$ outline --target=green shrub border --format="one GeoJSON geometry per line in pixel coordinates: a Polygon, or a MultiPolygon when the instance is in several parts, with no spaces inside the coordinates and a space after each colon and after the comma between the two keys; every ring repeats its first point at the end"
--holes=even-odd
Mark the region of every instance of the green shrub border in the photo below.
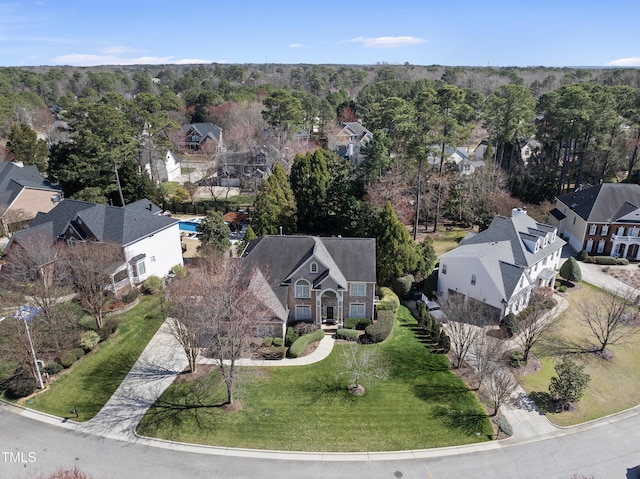
{"type": "Polygon", "coordinates": [[[357,340],[359,336],[359,332],[357,330],[353,329],[338,329],[336,333],[336,338],[339,339],[350,341],[357,341],[357,340]]]}
{"type": "Polygon", "coordinates": [[[311,333],[304,335],[295,340],[289,349],[288,356],[292,358],[296,358],[300,356],[306,347],[310,344],[314,342],[322,340],[325,336],[325,332],[321,329],[319,329],[311,333]]]}

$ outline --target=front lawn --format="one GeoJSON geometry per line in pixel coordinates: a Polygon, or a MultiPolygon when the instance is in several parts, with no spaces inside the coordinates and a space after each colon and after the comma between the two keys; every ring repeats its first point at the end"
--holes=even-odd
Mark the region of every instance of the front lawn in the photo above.
{"type": "Polygon", "coordinates": [[[208,374],[195,381],[172,385],[148,412],[138,427],[138,432],[144,435],[179,441],[222,446],[299,451],[376,451],[418,449],[486,441],[493,431],[484,409],[460,379],[450,372],[447,357],[429,353],[416,339],[409,326],[416,324],[408,309],[401,307],[394,333],[385,343],[362,347],[379,348],[390,365],[389,378],[373,384],[365,380],[366,393],[358,398],[347,391],[345,380],[337,377],[343,360],[342,350],[347,345],[338,343],[327,359],[309,366],[260,368],[249,372],[251,376],[242,383],[239,393],[242,410],[233,413],[225,412],[219,407],[225,398],[224,390],[218,385],[216,373],[208,374]]]}
{"type": "Polygon", "coordinates": [[[600,290],[582,282],[579,288],[566,296],[571,306],[557,318],[558,327],[555,333],[542,344],[534,348],[533,353],[542,361],[542,368],[538,373],[521,377],[519,382],[545,412],[547,416],[553,423],[563,426],[573,425],[608,415],[638,405],[638,386],[640,382],[640,350],[637,346],[638,331],[623,344],[609,346],[615,357],[611,360],[599,358],[592,353],[579,351],[588,345],[592,333],[579,322],[575,306],[588,296],[605,294],[600,290]],[[585,366],[585,372],[590,375],[591,380],[583,397],[574,410],[557,413],[552,411],[548,403],[548,388],[551,377],[555,375],[554,366],[563,353],[567,353],[577,363],[585,366]]]}
{"type": "Polygon", "coordinates": [[[68,417],[73,406],[77,408],[79,421],[89,420],[97,414],[120,384],[150,340],[163,322],[159,297],[146,297],[141,299],[140,303],[130,311],[114,317],[118,322],[118,332],[96,349],[85,356],[68,371],[52,383],[50,389],[25,402],[25,406],[61,417],[68,417]]]}

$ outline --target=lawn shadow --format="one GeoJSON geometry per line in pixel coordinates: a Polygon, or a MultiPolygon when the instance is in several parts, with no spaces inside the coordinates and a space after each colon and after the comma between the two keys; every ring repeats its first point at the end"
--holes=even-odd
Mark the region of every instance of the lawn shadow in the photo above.
{"type": "Polygon", "coordinates": [[[442,384],[423,383],[414,385],[414,391],[417,397],[425,401],[432,401],[437,402],[452,401],[457,399],[464,395],[468,394],[471,390],[467,387],[463,385],[457,386],[453,386],[450,384],[440,385],[442,384]]]}
{"type": "Polygon", "coordinates": [[[582,354],[589,351],[589,344],[572,339],[563,337],[552,337],[538,343],[537,348],[540,355],[550,357],[558,357],[570,354],[582,354]]]}
{"type": "Polygon", "coordinates": [[[390,370],[390,376],[405,380],[412,380],[426,373],[448,371],[449,367],[445,357],[440,355],[434,354],[418,343],[409,345],[405,344],[403,348],[389,348],[384,351],[388,359],[390,370]]]}
{"type": "Polygon", "coordinates": [[[312,379],[303,386],[303,388],[310,399],[310,405],[320,401],[329,402],[336,400],[344,396],[348,385],[337,377],[331,377],[328,375],[315,375],[312,379]]]}
{"type": "Polygon", "coordinates": [[[557,412],[557,407],[555,402],[551,396],[548,392],[540,391],[534,391],[528,394],[529,398],[534,402],[537,407],[543,414],[552,413],[557,412]]]}
{"type": "MultiPolygon", "coordinates": [[[[474,411],[459,410],[445,407],[446,406],[437,406],[433,412],[433,417],[442,421],[447,427],[459,430],[469,435],[475,434],[477,435],[481,434],[484,430],[488,416],[487,414],[474,411]]],[[[490,440],[493,437],[488,436],[490,440]]]]}

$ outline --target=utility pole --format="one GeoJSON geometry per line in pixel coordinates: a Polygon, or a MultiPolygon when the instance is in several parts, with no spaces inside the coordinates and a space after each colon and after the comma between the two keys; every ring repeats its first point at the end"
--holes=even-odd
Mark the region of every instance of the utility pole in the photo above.
{"type": "Polygon", "coordinates": [[[119,194],[121,205],[123,208],[125,206],[125,202],[123,196],[121,185],[119,177],[118,168],[116,163],[114,159],[114,168],[115,176],[119,194]]]}

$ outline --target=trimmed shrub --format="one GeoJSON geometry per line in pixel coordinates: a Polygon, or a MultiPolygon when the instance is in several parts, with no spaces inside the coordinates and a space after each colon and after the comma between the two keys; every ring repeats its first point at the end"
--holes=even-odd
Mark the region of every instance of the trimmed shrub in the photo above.
{"type": "Polygon", "coordinates": [[[589,259],[589,256],[586,250],[581,250],[576,256],[576,258],[578,261],[585,262],[589,259]]]}
{"type": "Polygon", "coordinates": [[[261,348],[259,353],[262,358],[268,360],[277,360],[281,359],[285,357],[286,349],[280,345],[279,347],[275,346],[261,348]]]}
{"type": "Polygon", "coordinates": [[[45,366],[43,370],[46,374],[53,375],[58,373],[64,369],[62,365],[57,362],[54,361],[45,366]]]}
{"type": "Polygon", "coordinates": [[[512,427],[509,422],[505,417],[501,417],[497,419],[498,430],[504,433],[508,436],[512,436],[513,435],[513,431],[512,427]]]}
{"type": "Polygon", "coordinates": [[[577,261],[572,256],[564,262],[560,268],[559,273],[562,277],[569,281],[574,282],[580,282],[582,279],[582,275],[580,267],[577,261]]]}
{"type": "Polygon", "coordinates": [[[373,323],[369,318],[345,318],[343,325],[344,329],[357,330],[365,330],[367,326],[373,323]]]}
{"type": "Polygon", "coordinates": [[[401,277],[397,278],[392,281],[393,288],[398,297],[406,300],[409,296],[413,287],[415,279],[413,275],[408,274],[401,277]]]}
{"type": "Polygon", "coordinates": [[[525,365],[526,365],[526,361],[524,359],[524,352],[519,350],[515,350],[510,353],[509,358],[510,365],[514,368],[519,368],[525,365]]]}
{"type": "Polygon", "coordinates": [[[140,292],[137,288],[133,288],[130,290],[122,296],[122,301],[126,304],[130,304],[134,302],[139,296],[140,292]]]}
{"type": "Polygon", "coordinates": [[[359,334],[357,330],[353,329],[338,329],[336,333],[336,338],[339,339],[350,341],[357,341],[359,334]]]}
{"type": "Polygon", "coordinates": [[[98,330],[98,333],[100,337],[100,341],[105,341],[108,337],[116,332],[118,325],[117,321],[113,318],[109,318],[104,321],[102,329],[98,330]]]}
{"type": "Polygon", "coordinates": [[[187,270],[185,266],[183,265],[177,264],[171,268],[171,273],[172,273],[178,278],[183,278],[187,275],[187,270]]]}
{"type": "Polygon", "coordinates": [[[314,342],[322,340],[325,334],[323,330],[319,329],[312,333],[301,336],[293,343],[289,349],[289,357],[294,358],[299,357],[308,345],[314,342]]]}
{"type": "Polygon", "coordinates": [[[500,327],[505,330],[508,336],[511,337],[519,331],[519,320],[517,316],[512,313],[510,313],[503,317],[500,323],[500,327]]]}
{"type": "Polygon", "coordinates": [[[81,334],[79,345],[86,351],[92,350],[100,341],[100,335],[96,332],[92,330],[88,330],[81,334]]]}
{"type": "Polygon", "coordinates": [[[559,293],[560,292],[563,293],[567,291],[567,286],[565,285],[563,285],[558,288],[559,293]]]}
{"type": "Polygon", "coordinates": [[[273,340],[272,345],[275,347],[283,347],[284,345],[284,341],[282,338],[278,337],[274,337],[273,340]]]}
{"type": "Polygon", "coordinates": [[[377,311],[377,318],[376,322],[370,325],[365,328],[366,337],[366,342],[376,343],[384,341],[392,332],[395,322],[395,312],[390,310],[377,311]]]}
{"type": "Polygon", "coordinates": [[[288,347],[292,345],[299,337],[300,335],[295,331],[294,327],[290,326],[289,326],[286,333],[285,340],[285,345],[288,347]]]}
{"type": "Polygon", "coordinates": [[[58,361],[63,368],[68,368],[79,358],[73,350],[69,351],[65,351],[61,353],[57,359],[57,363],[58,361]]]}
{"type": "Polygon", "coordinates": [[[264,339],[263,337],[262,345],[265,347],[271,347],[273,343],[273,337],[265,337],[264,339]]]}
{"type": "Polygon", "coordinates": [[[603,265],[614,265],[618,264],[617,259],[611,256],[594,256],[593,259],[596,264],[603,265]]]}
{"type": "Polygon", "coordinates": [[[85,355],[85,351],[84,349],[79,347],[80,348],[73,348],[71,351],[76,357],[77,360],[85,355]]]}
{"type": "Polygon", "coordinates": [[[7,382],[7,393],[13,398],[19,398],[27,396],[33,393],[36,389],[36,381],[26,371],[22,371],[16,375],[7,382]]]}
{"type": "Polygon", "coordinates": [[[445,354],[449,352],[451,347],[451,341],[449,337],[444,330],[441,330],[438,339],[438,345],[441,350],[445,354]]]}
{"type": "Polygon", "coordinates": [[[379,303],[377,303],[376,308],[377,311],[384,310],[391,310],[395,313],[400,305],[400,301],[398,297],[390,288],[386,287],[381,287],[380,289],[381,299],[379,303]]]}
{"type": "Polygon", "coordinates": [[[629,260],[626,258],[617,258],[617,264],[620,265],[627,265],[629,264],[629,260]]]}
{"type": "Polygon", "coordinates": [[[554,289],[558,289],[561,285],[561,282],[557,280],[554,283],[554,289]]]}
{"type": "Polygon", "coordinates": [[[161,290],[162,286],[162,279],[157,276],[153,275],[147,278],[143,283],[143,289],[146,294],[154,295],[161,290]]]}

